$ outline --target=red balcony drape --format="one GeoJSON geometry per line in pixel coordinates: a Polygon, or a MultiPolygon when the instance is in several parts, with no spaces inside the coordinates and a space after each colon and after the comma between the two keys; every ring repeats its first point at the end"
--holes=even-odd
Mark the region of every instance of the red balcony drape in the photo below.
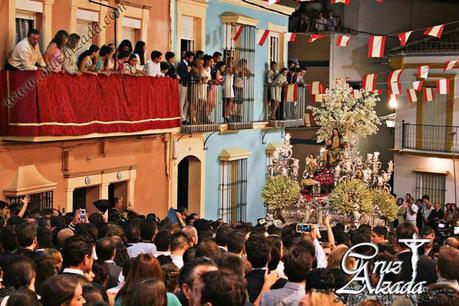
{"type": "Polygon", "coordinates": [[[146,130],[171,128],[180,126],[180,113],[178,89],[178,84],[176,80],[168,78],[134,77],[123,75],[85,75],[78,77],[62,74],[49,74],[43,79],[39,72],[7,72],[2,72],[0,78],[0,97],[4,104],[8,96],[12,96],[21,91],[25,93],[24,97],[8,101],[15,104],[8,109],[2,104],[0,118],[3,122],[7,118],[8,125],[0,124],[3,134],[20,137],[55,136],[72,136],[85,135],[93,133],[137,132],[146,130]],[[34,79],[37,85],[33,87],[34,79]]]}

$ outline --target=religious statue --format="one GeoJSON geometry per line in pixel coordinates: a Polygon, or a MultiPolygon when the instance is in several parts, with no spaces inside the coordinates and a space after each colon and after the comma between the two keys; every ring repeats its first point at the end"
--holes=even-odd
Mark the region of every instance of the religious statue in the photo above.
{"type": "Polygon", "coordinates": [[[305,160],[305,167],[306,173],[308,177],[313,177],[318,167],[317,159],[315,158],[313,154],[308,154],[305,160]]]}
{"type": "Polygon", "coordinates": [[[344,149],[346,145],[342,136],[337,128],[333,128],[332,136],[326,141],[327,155],[327,164],[331,166],[334,166],[342,159],[341,154],[342,150],[344,149]]]}

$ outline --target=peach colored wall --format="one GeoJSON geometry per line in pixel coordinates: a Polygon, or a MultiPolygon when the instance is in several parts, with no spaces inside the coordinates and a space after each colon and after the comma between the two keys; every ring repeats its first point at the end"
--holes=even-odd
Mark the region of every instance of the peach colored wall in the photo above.
{"type": "Polygon", "coordinates": [[[158,50],[164,53],[169,49],[170,26],[169,13],[169,1],[155,1],[151,6],[149,21],[148,34],[149,32],[148,39],[149,41],[147,50],[149,55],[153,50],[158,50]]]}
{"type": "Polygon", "coordinates": [[[126,166],[135,166],[137,173],[135,184],[134,210],[139,213],[145,214],[153,211],[163,218],[166,214],[168,207],[168,179],[166,173],[166,152],[167,144],[162,136],[153,136],[148,138],[140,139],[134,137],[130,138],[112,138],[105,141],[105,151],[102,150],[101,140],[64,142],[60,143],[36,144],[26,144],[22,145],[14,144],[0,144],[0,198],[4,198],[3,191],[10,183],[16,172],[17,167],[22,165],[35,164],[39,172],[47,179],[57,183],[57,187],[54,193],[54,199],[55,207],[59,209],[65,208],[66,194],[66,181],[64,177],[62,157],[63,148],[70,150],[69,157],[69,173],[75,173],[115,168],[126,166]]]}

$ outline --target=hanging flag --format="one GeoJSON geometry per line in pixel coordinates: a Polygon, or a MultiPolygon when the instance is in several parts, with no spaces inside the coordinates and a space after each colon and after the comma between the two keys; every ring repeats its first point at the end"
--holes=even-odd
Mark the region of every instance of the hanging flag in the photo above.
{"type": "Polygon", "coordinates": [[[417,102],[417,95],[415,90],[413,89],[407,89],[407,95],[410,102],[413,103],[417,102]]]}
{"type": "Polygon", "coordinates": [[[310,91],[311,95],[316,95],[321,94],[325,91],[324,90],[322,83],[319,81],[313,81],[312,83],[311,81],[310,91]]]}
{"type": "Polygon", "coordinates": [[[410,31],[406,32],[398,34],[398,36],[401,46],[405,46],[409,38],[413,31],[410,31]]]}
{"type": "Polygon", "coordinates": [[[429,88],[425,87],[423,93],[424,101],[429,102],[433,101],[435,99],[434,92],[433,88],[429,88]]]}
{"type": "Polygon", "coordinates": [[[390,72],[388,76],[388,81],[387,79],[388,84],[388,88],[391,92],[391,93],[399,95],[401,92],[401,85],[400,81],[401,75],[403,71],[402,69],[398,69],[400,70],[395,70],[390,72]]]}
{"type": "Polygon", "coordinates": [[[270,31],[271,30],[264,30],[258,42],[258,43],[259,46],[263,46],[267,39],[269,35],[270,31]]]}
{"type": "Polygon", "coordinates": [[[348,46],[349,42],[351,37],[348,35],[337,35],[336,44],[337,46],[344,47],[348,46]]]}
{"type": "Polygon", "coordinates": [[[418,78],[425,79],[428,77],[429,67],[428,65],[421,65],[423,66],[419,66],[418,69],[417,74],[418,78]]]}
{"type": "Polygon", "coordinates": [[[446,24],[443,24],[439,25],[427,28],[424,33],[424,35],[432,36],[434,37],[441,38],[445,25],[446,24]]]}
{"type": "Polygon", "coordinates": [[[383,3],[384,0],[376,0],[376,2],[380,4],[383,3]]]}
{"type": "Polygon", "coordinates": [[[453,60],[446,62],[444,69],[444,71],[450,70],[454,68],[455,68],[455,66],[458,61],[459,60],[453,60]]]}
{"type": "Polygon", "coordinates": [[[326,35],[318,34],[311,34],[308,40],[307,41],[308,43],[312,43],[321,38],[324,38],[325,36],[326,35]]]}
{"type": "Polygon", "coordinates": [[[369,38],[368,53],[368,57],[373,58],[379,58],[384,56],[386,37],[384,36],[373,36],[372,34],[369,38]]]}
{"type": "Polygon", "coordinates": [[[314,94],[316,95],[312,95],[312,98],[313,102],[317,103],[318,102],[323,102],[323,94],[314,94]]]}
{"type": "Polygon", "coordinates": [[[296,84],[288,84],[284,86],[285,96],[285,102],[297,102],[298,100],[298,85],[296,84]]]}
{"type": "Polygon", "coordinates": [[[285,37],[287,42],[294,42],[296,39],[297,33],[293,33],[290,32],[286,33],[285,32],[285,37]]]}
{"type": "Polygon", "coordinates": [[[436,81],[437,85],[437,90],[438,94],[442,95],[446,95],[449,94],[450,90],[450,83],[448,79],[440,79],[436,81]]]}
{"type": "Polygon", "coordinates": [[[350,4],[350,0],[330,0],[331,4],[344,3],[342,4],[348,5],[350,4]]]}
{"type": "Polygon", "coordinates": [[[304,116],[304,122],[306,127],[313,127],[314,125],[314,118],[312,113],[305,113],[304,116]]]}
{"type": "Polygon", "coordinates": [[[413,89],[417,91],[421,91],[424,81],[420,80],[422,81],[414,81],[413,84],[413,89]]]}
{"type": "Polygon", "coordinates": [[[279,0],[268,0],[268,5],[272,5],[276,3],[279,3],[281,1],[279,0]]]}
{"type": "Polygon", "coordinates": [[[233,38],[234,41],[237,41],[239,38],[244,28],[244,26],[242,25],[238,27],[236,32],[233,38]]]}
{"type": "Polygon", "coordinates": [[[376,87],[377,75],[375,74],[368,74],[364,76],[362,80],[362,88],[368,91],[375,91],[376,87]]]}

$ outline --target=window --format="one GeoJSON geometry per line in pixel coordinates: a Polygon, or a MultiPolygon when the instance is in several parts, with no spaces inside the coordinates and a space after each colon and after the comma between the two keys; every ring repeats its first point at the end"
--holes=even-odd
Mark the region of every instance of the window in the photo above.
{"type": "MultiPolygon", "coordinates": [[[[53,208],[53,191],[48,191],[34,194],[30,194],[30,201],[27,208],[27,211],[31,211],[37,209],[49,208],[53,208]]],[[[10,204],[14,204],[21,203],[21,198],[22,200],[23,196],[20,196],[16,197],[8,197],[7,199],[9,200],[10,204]]]]}
{"type": "Polygon", "coordinates": [[[186,52],[190,51],[194,52],[195,50],[195,18],[190,16],[182,16],[181,31],[180,36],[181,42],[181,46],[182,57],[186,52]]]}
{"type": "Polygon", "coordinates": [[[274,61],[275,62],[279,64],[279,34],[275,32],[271,32],[270,35],[269,49],[269,53],[270,63],[274,61]]]}
{"type": "Polygon", "coordinates": [[[254,26],[250,26],[244,25],[236,42],[233,39],[240,29],[241,25],[229,24],[224,24],[224,59],[227,65],[231,64],[235,71],[234,84],[234,101],[231,122],[249,122],[253,121],[254,88],[254,75],[255,51],[256,29],[254,26]]]}
{"type": "Polygon", "coordinates": [[[441,204],[444,204],[445,198],[445,175],[443,174],[434,173],[418,172],[416,175],[416,198],[420,198],[424,195],[428,195],[430,199],[433,203],[438,202],[441,204]]]}
{"type": "Polygon", "coordinates": [[[244,222],[246,219],[247,193],[247,158],[243,158],[243,159],[227,161],[222,161],[221,170],[220,197],[219,218],[222,218],[224,222],[244,222]]]}
{"type": "Polygon", "coordinates": [[[35,28],[36,28],[36,14],[32,13],[21,12],[17,12],[16,17],[16,43],[20,41],[26,37],[29,30],[35,28]]]}

